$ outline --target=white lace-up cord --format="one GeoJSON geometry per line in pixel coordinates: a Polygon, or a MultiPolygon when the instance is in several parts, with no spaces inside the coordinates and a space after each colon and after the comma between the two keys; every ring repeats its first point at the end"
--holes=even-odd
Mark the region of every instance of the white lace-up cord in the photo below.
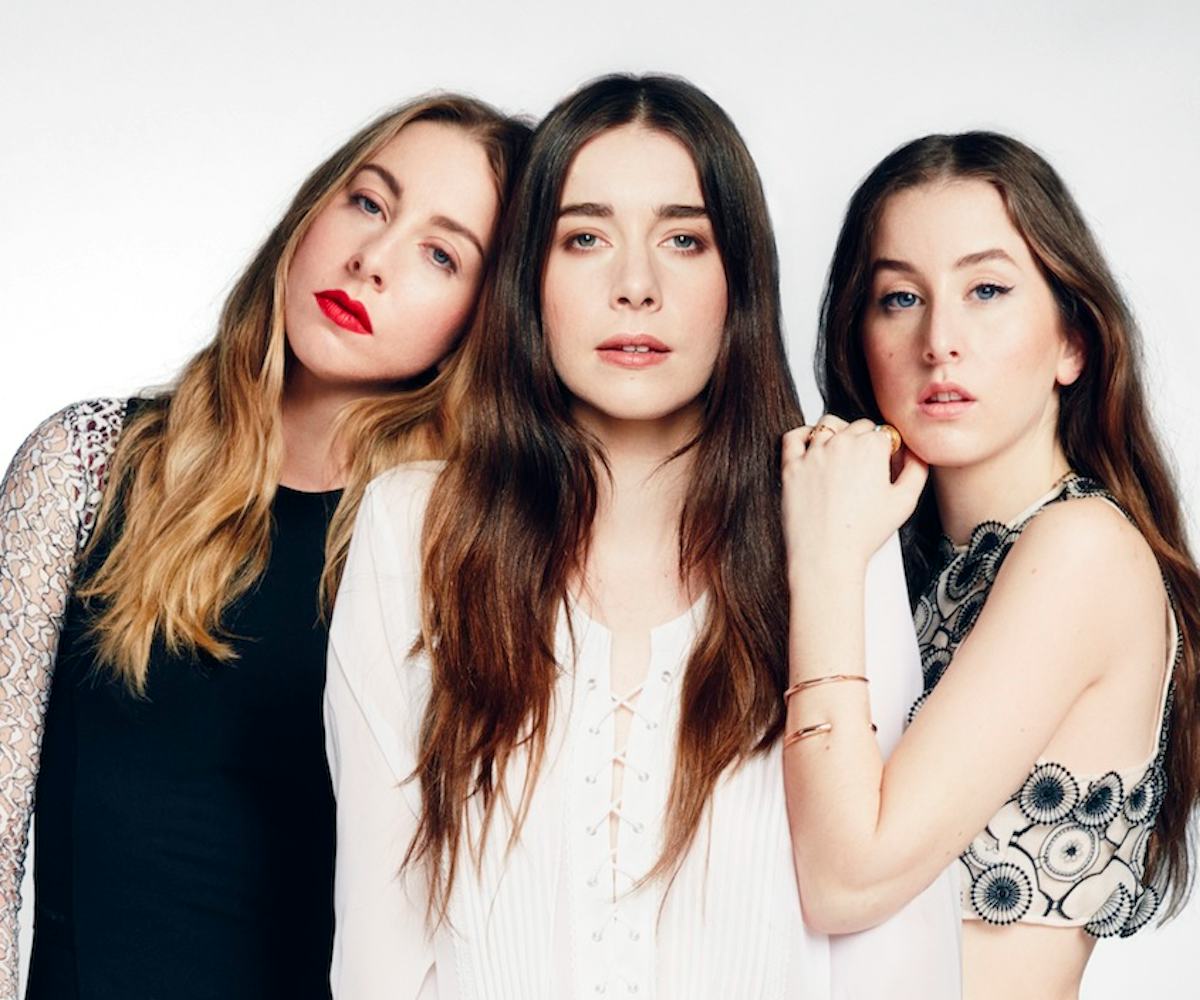
{"type": "MultiPolygon", "coordinates": [[[[640,931],[623,914],[620,903],[624,893],[636,885],[636,877],[619,865],[619,847],[615,844],[610,847],[607,859],[589,874],[588,885],[595,888],[604,873],[614,876],[614,899],[601,925],[591,933],[595,942],[602,942],[611,928],[623,928],[630,941],[639,941],[640,931]],[[615,884],[617,877],[625,881],[623,887],[615,884]]],[[[634,720],[639,720],[649,729],[657,728],[657,721],[638,708],[637,701],[645,686],[645,681],[621,696],[609,692],[610,705],[593,722],[588,731],[597,736],[603,724],[623,708],[634,720]]],[[[611,776],[614,765],[620,765],[626,778],[631,775],[641,782],[649,781],[650,773],[629,761],[627,735],[626,746],[619,751],[614,750],[600,766],[584,777],[589,784],[595,784],[606,770],[611,776]]],[[[611,819],[627,826],[636,834],[644,832],[644,824],[624,814],[622,797],[612,797],[603,814],[587,828],[589,834],[594,835],[611,819]]],[[[626,994],[639,993],[639,984],[614,971],[595,986],[595,993],[604,995],[612,985],[624,986],[626,994]]]]}
{"type": "MultiPolygon", "coordinates": [[[[645,686],[644,682],[621,697],[609,692],[610,705],[594,722],[590,728],[591,734],[597,734],[602,724],[619,709],[623,708],[630,713],[633,717],[641,719],[648,728],[652,729],[657,727],[657,721],[639,710],[634,700],[638,698],[645,686]]],[[[624,756],[624,750],[620,754],[624,756]]]]}

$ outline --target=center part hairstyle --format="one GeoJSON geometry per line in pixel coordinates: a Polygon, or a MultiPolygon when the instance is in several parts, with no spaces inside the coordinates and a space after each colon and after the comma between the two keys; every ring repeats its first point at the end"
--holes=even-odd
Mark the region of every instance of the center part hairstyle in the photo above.
{"type": "MultiPolygon", "coordinates": [[[[875,167],[853,195],[837,242],[822,305],[816,372],[828,411],[852,420],[861,417],[882,421],[872,388],[862,342],[862,322],[870,300],[872,248],[881,216],[890,195],[919,185],[965,179],[989,182],[1001,195],[1011,222],[1026,242],[1056,301],[1063,328],[1081,339],[1086,357],[1082,374],[1074,384],[1058,388],[1058,439],[1073,470],[1098,481],[1110,490],[1151,547],[1161,569],[1179,624],[1181,650],[1175,669],[1163,802],[1153,838],[1146,880],[1164,882],[1169,892],[1168,917],[1184,902],[1191,885],[1190,819],[1200,791],[1200,747],[1197,740],[1200,652],[1200,578],[1189,551],[1178,492],[1146,408],[1139,334],[1131,313],[1080,210],[1058,174],[1036,151],[1010,137],[988,131],[951,135],[929,135],[898,148],[875,167]]],[[[941,529],[931,488],[927,488],[903,534],[910,588],[915,597],[930,580],[941,529]]]]}
{"type": "Polygon", "coordinates": [[[690,452],[692,471],[680,523],[679,573],[695,591],[707,592],[706,618],[684,675],[675,775],[670,793],[663,853],[651,876],[672,872],[692,841],[718,777],[730,766],[768,747],[781,731],[787,663],[788,598],[780,518],[780,443],[782,434],[803,422],[782,339],[775,243],[757,170],[738,131],[723,110],[692,84],[674,77],[613,75],[593,81],[555,107],[537,127],[503,227],[494,281],[486,292],[482,322],[461,357],[468,379],[457,451],[435,485],[425,526],[422,642],[432,661],[432,689],[422,729],[418,767],[424,811],[406,861],[428,863],[431,913],[443,916],[464,844],[480,851],[499,802],[512,821],[511,845],[517,838],[544,755],[559,670],[555,656],[556,622],[585,563],[598,496],[598,477],[609,473],[600,443],[573,422],[570,395],[552,366],[541,303],[543,277],[568,172],[583,144],[608,129],[636,123],[682,142],[692,156],[728,284],[727,315],[715,369],[703,392],[699,432],[668,461],[690,452]],[[529,766],[516,802],[505,792],[505,773],[518,753],[529,766]]]}
{"type": "MultiPolygon", "coordinates": [[[[114,536],[111,550],[78,592],[93,605],[97,657],[136,693],[143,693],[152,643],[160,640],[171,653],[201,653],[223,662],[234,655],[221,626],[222,613],[260,578],[269,557],[272,507],[283,458],[281,404],[290,357],[284,327],[284,299],[289,265],[314,218],[343,191],[358,170],[410,123],[427,120],[462,128],[486,149],[502,207],[530,129],[472,97],[438,93],[395,108],[363,128],[307,177],[285,214],[236,283],[223,308],[215,339],[187,364],[174,387],[147,401],[126,424],[115,451],[93,544],[107,533],[114,536]]],[[[340,436],[350,457],[346,489],[331,522],[322,591],[332,595],[346,555],[355,514],[367,481],[406,458],[440,456],[449,416],[445,411],[452,373],[397,386],[396,394],[358,402],[342,414],[340,436]]]]}

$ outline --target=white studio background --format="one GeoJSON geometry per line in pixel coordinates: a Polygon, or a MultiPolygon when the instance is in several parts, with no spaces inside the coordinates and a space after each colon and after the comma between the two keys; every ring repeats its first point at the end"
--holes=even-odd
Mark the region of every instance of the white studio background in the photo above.
{"type": "MultiPolygon", "coordinates": [[[[713,95],[737,121],[758,161],[769,197],[783,264],[784,303],[791,355],[807,414],[820,412],[810,366],[818,299],[842,211],[855,184],[891,148],[922,133],[984,127],[1010,132],[1038,147],[1063,174],[1094,227],[1146,333],[1150,400],[1176,461],[1195,539],[1200,503],[1200,424],[1194,382],[1200,363],[1196,326],[1200,239],[1200,6],[1166,0],[983,4],[941,2],[806,4],[647,2],[494,4],[250,0],[10,3],[0,13],[0,275],[4,316],[0,379],[0,465],[39,420],[70,401],[162,384],[212,335],[221,300],[306,173],[370,117],[391,104],[431,88],[462,89],[536,117],[583,80],[608,70],[663,71],[686,75],[713,95]]],[[[1200,927],[1200,902],[1166,928],[1098,946],[1084,981],[1084,1000],[1151,996],[1200,996],[1190,961],[1200,927]]]]}

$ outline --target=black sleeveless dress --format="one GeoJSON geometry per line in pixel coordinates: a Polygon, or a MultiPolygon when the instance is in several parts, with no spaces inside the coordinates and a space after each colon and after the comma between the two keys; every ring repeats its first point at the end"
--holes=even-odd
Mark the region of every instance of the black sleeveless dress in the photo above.
{"type": "MultiPolygon", "coordinates": [[[[228,610],[224,621],[239,656],[231,664],[171,655],[158,643],[151,653],[146,697],[138,700],[93,661],[86,608],[73,596],[66,611],[47,711],[35,807],[35,932],[26,1000],[327,1000],[333,918],[334,805],[324,752],[322,709],[327,634],[316,603],[325,533],[339,493],[305,494],[281,487],[275,500],[270,564],[256,587],[228,610]]],[[[102,538],[83,571],[98,565],[109,547],[102,538]]]]}

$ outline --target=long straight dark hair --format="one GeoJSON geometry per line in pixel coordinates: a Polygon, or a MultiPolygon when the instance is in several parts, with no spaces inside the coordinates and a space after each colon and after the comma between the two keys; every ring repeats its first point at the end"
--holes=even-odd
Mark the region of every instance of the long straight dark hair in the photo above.
{"type": "MultiPolygon", "coordinates": [[[[873,392],[862,345],[862,321],[869,298],[872,246],[882,211],[892,194],[923,184],[958,178],[985,180],[998,190],[1012,222],[1026,242],[1054,296],[1065,328],[1083,338],[1086,359],[1083,373],[1073,385],[1059,389],[1058,438],[1073,469],[1106,485],[1153,549],[1172,599],[1180,630],[1181,656],[1174,672],[1174,695],[1169,721],[1165,795],[1157,822],[1147,877],[1169,887],[1168,915],[1175,913],[1189,895],[1192,873],[1189,824],[1200,790],[1197,671],[1200,654],[1200,576],[1189,552],[1177,488],[1148,414],[1142,380],[1140,336],[1129,309],[1081,213],[1060,177],[1039,153],[1011,137],[989,132],[971,132],[957,135],[929,135],[900,147],[878,164],[853,195],[838,240],[823,299],[816,369],[828,410],[846,418],[882,419],[873,392]]],[[[918,594],[930,580],[941,527],[931,490],[927,488],[903,535],[911,591],[918,594]]]]}
{"type": "Polygon", "coordinates": [[[680,523],[679,572],[708,591],[707,618],[685,673],[675,777],[670,794],[663,854],[651,876],[670,872],[690,845],[717,779],[730,765],[770,746],[782,728],[789,609],[779,511],[779,450],[782,433],[803,422],[782,341],[775,243],[757,171],[739,133],[722,109],[687,81],[661,76],[609,76],[591,82],[554,108],[536,130],[500,239],[496,276],[485,294],[482,328],[463,351],[467,377],[459,447],[434,488],[424,529],[423,644],[432,661],[432,684],[416,773],[422,785],[423,812],[406,861],[429,862],[432,912],[442,916],[459,862],[467,811],[476,795],[483,819],[479,851],[499,800],[511,812],[516,841],[543,758],[557,672],[553,634],[571,582],[586,558],[597,501],[597,477],[607,470],[601,447],[571,419],[571,398],[550,362],[541,307],[541,286],[567,172],[583,144],[603,131],[633,123],[673,136],[691,152],[725,272],[728,302],[722,345],[702,399],[701,430],[676,456],[694,452],[692,477],[680,523]],[[517,751],[528,755],[527,778],[517,804],[504,797],[504,772],[517,751]]]}

